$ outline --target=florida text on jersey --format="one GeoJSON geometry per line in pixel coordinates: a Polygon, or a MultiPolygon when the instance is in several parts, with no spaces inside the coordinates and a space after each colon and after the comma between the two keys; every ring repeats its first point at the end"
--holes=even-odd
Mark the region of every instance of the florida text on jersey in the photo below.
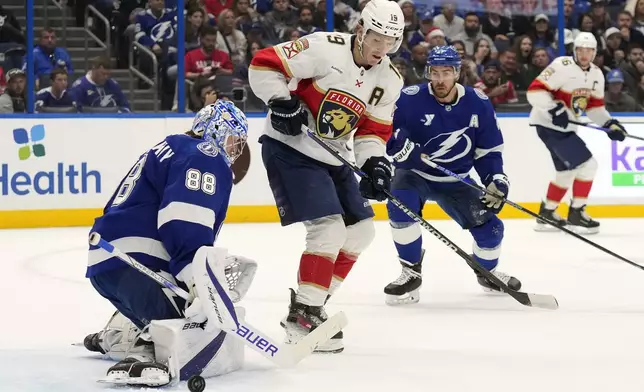
{"type": "MultiPolygon", "coordinates": [[[[391,134],[394,105],[399,96],[403,83],[403,79],[386,56],[374,67],[360,67],[354,62],[352,49],[355,44],[355,36],[348,34],[318,32],[294,41],[283,43],[261,51],[252,59],[249,75],[255,94],[265,102],[275,99],[287,99],[291,93],[286,85],[285,80],[310,111],[309,127],[340,151],[344,157],[351,159],[348,143],[355,129],[355,150],[358,164],[362,164],[360,156],[384,156],[384,146],[391,134]]],[[[304,134],[295,137],[283,135],[273,130],[267,117],[266,135],[280,141],[315,159],[333,165],[340,164],[304,134]]]]}

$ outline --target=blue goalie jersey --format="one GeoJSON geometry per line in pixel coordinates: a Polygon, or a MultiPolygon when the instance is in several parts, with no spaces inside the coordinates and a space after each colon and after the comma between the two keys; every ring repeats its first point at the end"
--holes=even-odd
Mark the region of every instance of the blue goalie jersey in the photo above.
{"type": "MultiPolygon", "coordinates": [[[[388,150],[404,136],[421,147],[421,152],[428,155],[430,160],[443,167],[462,176],[466,176],[473,167],[485,184],[490,182],[494,174],[503,173],[503,163],[502,158],[503,140],[493,107],[486,95],[479,90],[457,84],[457,98],[453,104],[440,104],[433,95],[428,84],[405,87],[396,105],[393,122],[394,136],[388,141],[388,150]]],[[[426,180],[438,182],[457,182],[458,180],[419,162],[405,162],[406,169],[411,169],[426,180]]]]}
{"type": "MultiPolygon", "coordinates": [[[[96,219],[92,231],[98,232],[104,239],[150,268],[168,272],[175,276],[192,260],[195,253],[201,246],[212,246],[226,215],[233,179],[231,170],[225,160],[210,142],[184,135],[172,135],[142,155],[123,180],[105,207],[103,216],[96,219]]],[[[126,264],[103,250],[95,247],[90,247],[86,277],[90,277],[102,272],[118,268],[129,268],[126,264]]]]}

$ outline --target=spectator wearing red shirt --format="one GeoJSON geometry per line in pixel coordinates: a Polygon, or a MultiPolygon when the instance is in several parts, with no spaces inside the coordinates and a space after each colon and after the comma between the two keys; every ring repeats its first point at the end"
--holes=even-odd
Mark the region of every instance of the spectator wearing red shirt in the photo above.
{"type": "Polygon", "coordinates": [[[514,86],[510,80],[505,83],[501,83],[501,67],[497,60],[492,60],[485,64],[481,82],[480,80],[474,87],[479,89],[485,93],[491,100],[494,106],[501,104],[512,103],[518,102],[518,97],[514,87],[514,86]]]}
{"type": "Polygon", "coordinates": [[[217,30],[210,26],[203,26],[201,33],[201,47],[188,52],[185,57],[185,66],[186,78],[192,80],[202,77],[210,78],[218,74],[223,75],[231,75],[233,70],[233,65],[228,54],[215,48],[217,36],[217,30]]]}

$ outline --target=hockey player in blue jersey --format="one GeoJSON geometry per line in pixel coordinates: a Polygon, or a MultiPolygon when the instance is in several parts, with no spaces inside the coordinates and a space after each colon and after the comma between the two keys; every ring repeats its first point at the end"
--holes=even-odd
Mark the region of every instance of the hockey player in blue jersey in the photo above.
{"type": "Polygon", "coordinates": [[[233,181],[231,165],[241,154],[246,142],[248,125],[244,114],[230,102],[219,101],[200,110],[189,133],[169,136],[141,156],[121,183],[107,204],[101,217],[97,218],[91,230],[136,260],[183,287],[197,298],[187,307],[185,301],[142,273],[97,247],[90,247],[86,274],[94,288],[118,310],[103,331],[86,336],[84,343],[89,350],[99,352],[120,361],[109,369],[105,380],[109,382],[157,386],[167,384],[170,380],[167,364],[161,363],[174,353],[181,379],[200,373],[204,377],[225,373],[239,368],[243,360],[243,346],[223,331],[236,331],[238,312],[231,302],[241,299],[250,284],[256,265],[252,260],[228,255],[213,246],[226,214],[233,181]],[[192,274],[195,263],[206,263],[214,272],[213,285],[229,288],[201,302],[199,297],[201,277],[192,274]],[[236,285],[230,287],[231,274],[235,274],[236,285]],[[203,322],[207,319],[210,328],[205,328],[203,322]],[[140,333],[149,326],[149,334],[140,333]]]}
{"type": "MultiPolygon", "coordinates": [[[[474,239],[473,259],[515,290],[521,289],[519,280],[497,270],[504,230],[503,222],[496,216],[503,206],[502,197],[508,194],[509,182],[503,171],[502,149],[503,141],[491,103],[481,91],[457,84],[462,60],[453,46],[440,46],[432,49],[428,57],[426,71],[430,83],[406,87],[397,102],[393,123],[394,135],[387,143],[387,153],[394,159],[395,172],[391,192],[411,209],[420,214],[426,201],[434,201],[464,229],[469,230],[474,239]],[[481,194],[456,179],[430,167],[421,160],[421,154],[426,154],[431,161],[472,181],[468,174],[473,167],[489,191],[500,196],[496,197],[481,194]]],[[[391,305],[419,302],[419,291],[422,281],[421,268],[423,256],[421,226],[389,202],[388,211],[393,238],[403,268],[400,277],[385,287],[386,302],[391,305]]],[[[487,291],[499,291],[499,287],[477,273],[478,283],[487,291]]]]}

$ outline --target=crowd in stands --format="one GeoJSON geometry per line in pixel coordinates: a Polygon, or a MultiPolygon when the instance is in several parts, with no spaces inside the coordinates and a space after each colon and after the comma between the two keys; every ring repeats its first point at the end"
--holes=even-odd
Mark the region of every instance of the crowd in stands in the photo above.
{"type": "MultiPolygon", "coordinates": [[[[162,110],[177,110],[177,85],[185,80],[187,109],[196,110],[214,95],[252,103],[245,110],[264,109],[247,87],[248,65],[258,49],[326,30],[326,0],[186,0],[183,12],[177,12],[175,0],[76,0],[70,3],[79,26],[85,25],[85,7],[92,4],[110,21],[113,58],[96,58],[90,69],[68,89],[68,78],[75,72],[67,50],[56,45],[56,31],[48,27],[39,32],[39,40],[34,50],[34,75],[37,88],[36,111],[57,105],[70,106],[79,111],[98,106],[108,105],[123,113],[130,110],[126,95],[110,77],[112,67],[126,69],[131,55],[138,69],[148,78],[139,80],[137,88],[158,89],[162,110]],[[177,37],[177,14],[185,17],[185,36],[177,37]],[[180,38],[185,44],[185,58],[178,59],[177,48],[180,38]],[[178,64],[181,60],[185,66],[184,78],[178,77],[178,64]]],[[[499,110],[528,110],[524,95],[532,80],[559,54],[557,24],[557,0],[446,0],[436,3],[421,0],[399,0],[406,24],[406,35],[400,50],[391,56],[407,85],[423,82],[428,51],[434,46],[450,44],[455,46],[464,60],[459,83],[479,88],[487,94],[499,110]]],[[[594,62],[606,75],[606,104],[610,111],[640,111],[644,105],[644,0],[563,0],[564,36],[564,52],[572,56],[572,44],[578,32],[591,32],[598,39],[598,51],[594,62]]],[[[6,89],[0,98],[0,111],[5,110],[9,97],[13,104],[13,111],[24,111],[25,65],[13,63],[5,59],[5,69],[0,68],[0,89],[6,89]]],[[[360,12],[369,0],[334,0],[334,30],[351,33],[359,20],[360,12]]],[[[0,6],[0,52],[11,53],[12,48],[25,45],[24,30],[14,16],[0,6]]],[[[91,23],[97,35],[105,35],[99,20],[91,23]]]]}

